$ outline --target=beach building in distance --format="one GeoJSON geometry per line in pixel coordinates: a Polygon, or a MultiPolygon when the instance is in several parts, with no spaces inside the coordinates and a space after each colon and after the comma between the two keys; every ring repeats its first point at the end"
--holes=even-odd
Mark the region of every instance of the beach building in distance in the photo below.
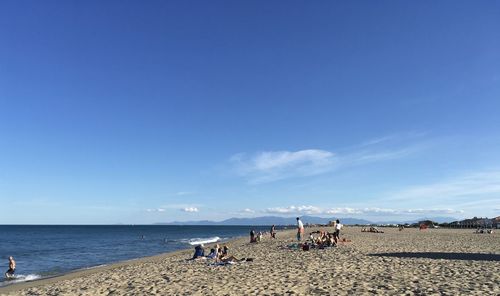
{"type": "Polygon", "coordinates": [[[491,219],[489,218],[480,218],[476,217],[459,221],[455,221],[448,224],[443,224],[442,226],[454,228],[500,228],[500,216],[491,219]]]}
{"type": "Polygon", "coordinates": [[[500,229],[500,216],[497,217],[492,219],[492,227],[495,228],[500,229]]]}

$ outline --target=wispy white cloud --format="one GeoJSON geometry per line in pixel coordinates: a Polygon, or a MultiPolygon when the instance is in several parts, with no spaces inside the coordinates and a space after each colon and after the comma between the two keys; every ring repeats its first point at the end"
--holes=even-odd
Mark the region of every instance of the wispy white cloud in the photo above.
{"type": "Polygon", "coordinates": [[[232,157],[231,161],[236,167],[238,173],[243,176],[248,177],[251,183],[261,183],[279,180],[286,178],[317,175],[332,170],[335,164],[334,154],[328,151],[313,149],[294,151],[274,151],[262,152],[250,157],[244,154],[238,154],[232,157]]]}
{"type": "Polygon", "coordinates": [[[246,208],[244,209],[240,212],[251,214],[251,213],[255,213],[255,210],[249,209],[250,208],[246,208]]]}
{"type": "Polygon", "coordinates": [[[181,211],[193,213],[195,212],[199,212],[199,209],[196,207],[186,207],[180,210],[183,210],[181,211]]]}
{"type": "Polygon", "coordinates": [[[413,141],[419,138],[421,138],[427,135],[427,132],[421,131],[409,131],[411,132],[397,133],[391,134],[379,137],[373,138],[363,142],[359,146],[363,147],[364,146],[373,146],[377,145],[378,146],[386,144],[397,144],[403,142],[413,141]]]}
{"type": "Polygon", "coordinates": [[[317,206],[309,205],[305,205],[297,206],[291,205],[293,206],[281,207],[274,207],[265,209],[264,212],[274,214],[304,214],[308,215],[319,214],[317,215],[326,214],[359,214],[363,212],[359,209],[349,208],[326,208],[317,206]]]}
{"type": "Polygon", "coordinates": [[[378,215],[376,214],[385,215],[385,214],[392,215],[414,215],[418,214],[429,215],[444,215],[459,214],[463,214],[465,210],[459,210],[447,208],[431,209],[420,208],[412,209],[402,209],[380,208],[364,208],[361,212],[362,214],[371,215],[378,215]]]}
{"type": "Polygon", "coordinates": [[[457,214],[461,214],[465,212],[463,210],[447,209],[402,209],[380,208],[353,208],[347,207],[333,208],[314,206],[311,205],[280,207],[267,208],[262,212],[273,214],[280,214],[285,215],[289,214],[300,215],[373,215],[413,215],[420,214],[431,215],[440,214],[444,215],[457,214]]]}
{"type": "Polygon", "coordinates": [[[478,172],[447,180],[431,184],[417,186],[413,186],[391,194],[387,199],[394,200],[406,200],[425,199],[434,202],[441,200],[447,200],[459,198],[489,198],[493,195],[500,195],[500,170],[492,170],[488,171],[478,172]]]}
{"type": "Polygon", "coordinates": [[[375,162],[391,160],[405,157],[410,155],[416,152],[421,148],[418,147],[410,147],[397,150],[375,151],[364,151],[354,152],[350,154],[344,155],[341,160],[341,166],[349,166],[360,165],[375,162]]]}
{"type": "Polygon", "coordinates": [[[159,208],[155,209],[146,209],[147,212],[163,212],[166,210],[163,208],[159,208]]]}
{"type": "Polygon", "coordinates": [[[339,215],[348,214],[360,214],[363,212],[359,209],[346,207],[341,207],[339,208],[329,208],[324,210],[323,213],[326,214],[336,215],[341,214],[339,215]]]}
{"type": "Polygon", "coordinates": [[[279,207],[269,208],[265,210],[266,213],[283,214],[320,214],[324,213],[324,210],[319,207],[309,205],[295,206],[291,205],[293,206],[283,207],[279,207]]]}
{"type": "Polygon", "coordinates": [[[145,210],[148,212],[164,212],[168,209],[169,210],[180,210],[180,211],[193,213],[194,212],[199,212],[199,205],[187,204],[168,204],[170,205],[165,205],[158,208],[150,208],[145,210]]]}
{"type": "Polygon", "coordinates": [[[198,208],[203,207],[203,204],[197,203],[191,203],[185,202],[187,203],[172,203],[159,205],[159,209],[160,208],[171,210],[176,210],[193,207],[194,208],[198,208]]]}
{"type": "MultiPolygon", "coordinates": [[[[347,151],[340,153],[335,153],[331,151],[316,149],[308,149],[296,151],[266,151],[250,155],[243,153],[235,154],[230,158],[230,162],[238,174],[254,184],[270,182],[284,179],[311,176],[327,173],[339,168],[354,166],[377,162],[392,160],[406,157],[419,151],[425,147],[423,144],[415,145],[410,145],[402,146],[399,144],[390,148],[385,147],[381,147],[380,143],[392,141],[403,137],[392,135],[371,140],[361,145],[352,147],[347,151]]],[[[406,136],[408,139],[413,137],[406,136]]]]}
{"type": "Polygon", "coordinates": [[[194,192],[188,191],[180,191],[175,194],[178,196],[183,196],[190,195],[194,194],[194,192]]]}
{"type": "Polygon", "coordinates": [[[466,211],[462,210],[446,209],[410,209],[405,211],[404,211],[401,213],[416,214],[444,214],[442,215],[451,214],[462,214],[466,211]]]}
{"type": "Polygon", "coordinates": [[[389,136],[385,136],[371,139],[362,143],[360,146],[368,146],[375,145],[386,142],[390,141],[390,140],[395,138],[395,135],[387,135],[389,136]]]}
{"type": "Polygon", "coordinates": [[[330,151],[312,149],[293,152],[286,151],[268,152],[259,153],[252,157],[248,157],[244,154],[238,154],[232,157],[230,161],[236,168],[238,174],[248,179],[250,183],[255,184],[270,182],[290,178],[312,176],[330,172],[341,167],[346,167],[367,164],[367,163],[391,160],[405,157],[412,154],[418,150],[416,147],[390,151],[359,151],[349,154],[337,155],[330,151]]]}

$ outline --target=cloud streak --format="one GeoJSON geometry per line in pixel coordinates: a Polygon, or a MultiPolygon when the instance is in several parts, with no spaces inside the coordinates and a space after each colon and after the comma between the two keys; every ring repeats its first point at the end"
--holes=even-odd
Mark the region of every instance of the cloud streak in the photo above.
{"type": "Polygon", "coordinates": [[[316,149],[307,149],[295,151],[266,151],[253,154],[240,153],[232,156],[229,161],[232,166],[234,171],[240,176],[245,178],[251,184],[267,183],[284,179],[313,176],[328,173],[340,168],[363,165],[370,163],[386,161],[407,157],[427,147],[424,143],[416,144],[410,144],[409,141],[413,141],[417,138],[421,138],[426,133],[405,133],[407,134],[390,135],[373,139],[356,146],[351,147],[345,152],[338,153],[326,150],[316,149]]]}
{"type": "Polygon", "coordinates": [[[362,146],[370,146],[381,145],[389,143],[392,144],[400,142],[410,141],[419,138],[421,138],[427,135],[427,132],[419,131],[413,131],[411,132],[399,133],[373,138],[362,143],[358,146],[364,147],[362,146]]]}
{"type": "Polygon", "coordinates": [[[158,209],[146,209],[147,212],[165,212],[165,209],[161,208],[156,208],[158,209]]]}
{"type": "Polygon", "coordinates": [[[199,209],[196,207],[186,207],[182,209],[181,210],[185,212],[194,213],[199,212],[199,209]]]}
{"type": "Polygon", "coordinates": [[[238,154],[231,157],[230,161],[238,175],[247,179],[252,184],[257,184],[270,182],[292,178],[313,176],[331,172],[339,168],[368,164],[368,163],[392,160],[409,156],[421,148],[415,147],[396,150],[378,151],[358,151],[348,154],[343,154],[339,155],[329,151],[324,150],[312,149],[296,151],[275,151],[261,152],[251,156],[244,154],[238,154]]]}
{"type": "Polygon", "coordinates": [[[376,152],[366,151],[355,152],[344,156],[341,161],[343,166],[349,166],[360,165],[375,162],[391,160],[405,157],[410,155],[417,151],[420,148],[414,147],[410,148],[405,148],[397,150],[380,151],[376,152]]]}
{"type": "Polygon", "coordinates": [[[500,170],[490,170],[466,175],[452,179],[430,184],[411,187],[392,194],[387,198],[390,200],[401,200],[427,199],[435,201],[440,200],[458,199],[463,198],[468,199],[475,196],[476,198],[496,196],[500,195],[500,170]]]}
{"type": "Polygon", "coordinates": [[[372,207],[374,208],[352,208],[348,207],[332,208],[327,208],[310,205],[292,206],[285,207],[280,207],[266,208],[263,212],[270,214],[290,215],[294,214],[295,215],[422,215],[420,214],[434,215],[438,214],[440,215],[463,214],[464,210],[448,209],[450,208],[440,209],[402,209],[380,208],[372,207]]]}
{"type": "Polygon", "coordinates": [[[291,151],[271,151],[258,153],[250,157],[244,154],[238,154],[232,157],[230,161],[236,168],[238,174],[249,179],[251,183],[264,183],[288,178],[310,176],[321,174],[332,170],[335,165],[334,153],[328,151],[315,149],[308,149],[293,152],[291,151]]]}
{"type": "Polygon", "coordinates": [[[194,194],[194,192],[188,191],[180,191],[175,194],[178,196],[183,196],[190,195],[194,194]]]}

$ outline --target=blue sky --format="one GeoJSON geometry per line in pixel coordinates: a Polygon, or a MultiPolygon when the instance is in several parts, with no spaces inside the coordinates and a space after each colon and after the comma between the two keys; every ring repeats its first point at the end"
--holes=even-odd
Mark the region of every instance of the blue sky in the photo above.
{"type": "Polygon", "coordinates": [[[313,215],[368,218],[375,221],[436,216],[499,216],[500,212],[500,4],[490,1],[357,1],[353,3],[332,1],[83,1],[1,1],[0,6],[0,181],[1,223],[97,224],[104,223],[143,223],[272,215],[313,215]]]}

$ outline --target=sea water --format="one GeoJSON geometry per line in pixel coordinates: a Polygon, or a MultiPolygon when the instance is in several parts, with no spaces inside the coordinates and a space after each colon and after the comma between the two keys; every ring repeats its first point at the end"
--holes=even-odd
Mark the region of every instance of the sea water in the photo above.
{"type": "Polygon", "coordinates": [[[71,271],[99,266],[121,261],[189,248],[200,243],[210,243],[218,241],[225,241],[236,237],[247,236],[252,229],[258,231],[268,231],[270,227],[262,226],[194,226],[148,225],[135,226],[131,225],[101,226],[74,226],[52,225],[48,226],[14,225],[0,225],[0,286],[18,282],[31,280],[63,274],[71,271]],[[16,262],[16,280],[7,281],[2,277],[8,268],[8,256],[13,256],[16,262]]]}

